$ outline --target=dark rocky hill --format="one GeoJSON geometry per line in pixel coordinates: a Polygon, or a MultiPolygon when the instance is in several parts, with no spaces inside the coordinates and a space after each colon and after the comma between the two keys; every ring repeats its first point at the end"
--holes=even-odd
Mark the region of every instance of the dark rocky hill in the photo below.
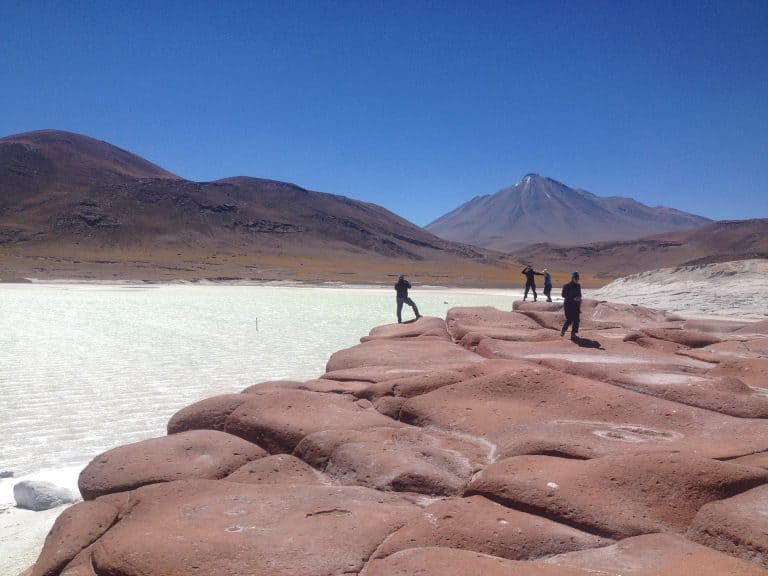
{"type": "Polygon", "coordinates": [[[648,270],[686,265],[694,265],[759,258],[768,258],[768,219],[754,219],[741,221],[722,221],[684,230],[680,230],[629,241],[601,242],[569,247],[554,246],[550,244],[536,244],[511,253],[510,258],[532,263],[537,267],[547,267],[558,270],[567,269],[579,270],[604,278],[616,277],[648,270]]]}
{"type": "MultiPolygon", "coordinates": [[[[101,141],[68,132],[47,130],[0,138],[0,246],[10,262],[15,257],[35,258],[56,257],[80,266],[85,260],[119,262],[130,252],[134,261],[144,261],[148,270],[158,254],[176,255],[194,263],[222,252],[245,261],[251,256],[269,260],[277,278],[295,277],[307,258],[314,261],[317,269],[332,277],[339,261],[356,272],[348,275],[365,280],[356,273],[371,265],[371,279],[379,277],[383,269],[403,270],[431,262],[435,276],[443,276],[442,270],[458,270],[464,265],[494,268],[492,275],[507,264],[487,251],[441,239],[381,207],[341,196],[311,191],[292,184],[257,178],[237,177],[211,182],[194,182],[180,178],[135,155],[101,141]]],[[[119,278],[123,271],[109,272],[119,278]]]]}

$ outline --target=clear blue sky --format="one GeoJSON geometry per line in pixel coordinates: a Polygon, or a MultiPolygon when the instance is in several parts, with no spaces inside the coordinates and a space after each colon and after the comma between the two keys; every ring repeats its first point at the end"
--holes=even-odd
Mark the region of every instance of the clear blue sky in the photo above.
{"type": "Polygon", "coordinates": [[[497,192],[533,171],[604,196],[629,196],[650,205],[666,205],[717,219],[768,217],[768,1],[566,1],[494,2],[449,0],[444,2],[404,1],[162,2],[141,1],[47,2],[0,0],[0,136],[47,127],[68,130],[102,139],[140,155],[187,179],[206,181],[240,174],[289,181],[308,188],[377,203],[422,226],[475,196],[497,192]]]}

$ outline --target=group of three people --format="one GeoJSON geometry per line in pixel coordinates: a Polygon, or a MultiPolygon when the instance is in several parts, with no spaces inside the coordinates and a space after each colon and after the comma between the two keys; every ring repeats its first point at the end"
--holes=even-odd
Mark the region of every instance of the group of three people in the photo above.
{"type": "MultiPolygon", "coordinates": [[[[564,336],[565,332],[571,327],[571,339],[576,341],[580,322],[580,313],[581,293],[579,273],[574,271],[571,275],[571,281],[563,286],[562,295],[564,302],[565,322],[561,329],[560,335],[564,336]]],[[[418,308],[408,294],[411,284],[405,279],[404,275],[400,275],[395,287],[397,298],[397,315],[398,323],[402,323],[402,308],[405,303],[411,306],[417,319],[421,317],[418,308]]],[[[547,302],[551,302],[551,292],[552,286],[551,277],[546,268],[543,273],[535,272],[531,266],[527,266],[522,272],[526,277],[526,284],[523,300],[526,300],[529,288],[532,288],[534,298],[536,302],[536,291],[534,279],[534,275],[544,275],[545,288],[544,293],[547,298],[547,302]]]]}

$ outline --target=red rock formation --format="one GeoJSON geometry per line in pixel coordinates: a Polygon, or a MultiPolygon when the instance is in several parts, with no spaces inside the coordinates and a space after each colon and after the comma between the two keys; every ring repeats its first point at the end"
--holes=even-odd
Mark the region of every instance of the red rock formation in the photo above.
{"type": "Polygon", "coordinates": [[[434,318],[374,328],[360,345],[333,354],[322,377],[305,382],[267,382],[195,403],[177,412],[168,423],[168,436],[117,448],[95,458],[81,475],[81,491],[88,500],[58,517],[31,575],[95,576],[117,574],[305,576],[311,574],[378,576],[481,574],[485,575],[726,576],[767,574],[768,424],[768,324],[683,319],[647,308],[586,300],[583,307],[582,339],[575,342],[558,336],[563,315],[557,303],[515,303],[513,313],[486,308],[451,309],[445,322],[434,318]]]}

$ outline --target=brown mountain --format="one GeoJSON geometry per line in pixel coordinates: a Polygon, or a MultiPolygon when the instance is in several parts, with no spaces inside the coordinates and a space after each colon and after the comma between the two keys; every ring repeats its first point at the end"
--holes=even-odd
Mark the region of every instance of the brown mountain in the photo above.
{"type": "Polygon", "coordinates": [[[753,219],[742,221],[723,221],[710,223],[699,227],[656,235],[632,241],[602,242],[570,247],[563,247],[546,244],[533,245],[512,253],[511,258],[531,263],[540,268],[547,267],[558,270],[578,270],[602,278],[613,278],[625,275],[660,268],[759,258],[768,258],[768,219],[753,219]]]}
{"type": "Polygon", "coordinates": [[[48,129],[0,139],[0,264],[20,275],[122,278],[151,277],[160,279],[209,277],[316,280],[345,278],[351,281],[382,281],[382,275],[404,272],[423,275],[425,280],[443,278],[456,282],[498,283],[507,277],[508,261],[488,252],[439,238],[377,205],[356,201],[342,196],[310,191],[292,184],[242,176],[211,182],[194,182],[182,179],[131,153],[85,136],[48,129]]]}
{"type": "Polygon", "coordinates": [[[517,184],[493,194],[477,197],[431,223],[425,228],[442,238],[503,251],[514,250],[530,244],[545,242],[553,244],[570,245],[601,241],[633,239],[667,231],[689,228],[707,223],[711,220],[666,207],[649,207],[629,198],[617,197],[600,197],[584,190],[571,188],[555,180],[530,173],[517,184]]]}

